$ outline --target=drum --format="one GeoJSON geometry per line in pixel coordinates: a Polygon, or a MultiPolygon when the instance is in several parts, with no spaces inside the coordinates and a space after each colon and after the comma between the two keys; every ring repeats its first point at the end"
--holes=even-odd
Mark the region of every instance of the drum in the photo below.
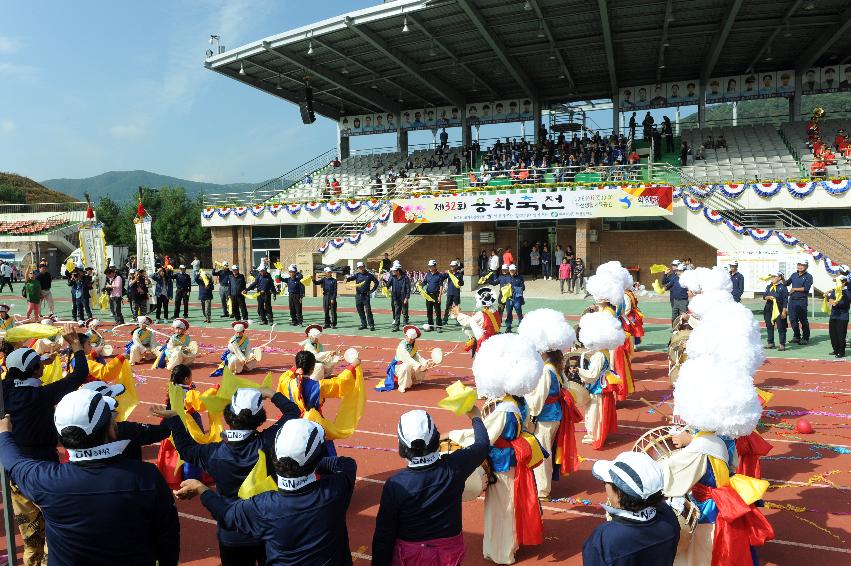
{"type": "Polygon", "coordinates": [[[263,352],[262,347],[258,346],[259,347],[254,347],[252,351],[253,359],[258,362],[262,361],[262,356],[263,352]]]}
{"type": "MultiPolygon", "coordinates": [[[[672,426],[663,426],[649,430],[634,443],[632,451],[645,453],[656,461],[668,457],[677,449],[673,443],[672,437],[680,431],[680,427],[672,426]]],[[[676,513],[682,529],[692,533],[698,524],[700,517],[700,511],[696,505],[686,497],[667,498],[668,503],[676,513]]]]}
{"type": "Polygon", "coordinates": [[[668,344],[669,378],[672,384],[675,383],[678,376],[679,368],[687,359],[686,351],[687,343],[691,330],[686,329],[674,332],[668,344]]]}
{"type": "MultiPolygon", "coordinates": [[[[489,461],[485,460],[482,465],[475,469],[471,475],[465,480],[465,487],[462,496],[462,501],[472,501],[480,497],[487,488],[489,481],[489,474],[490,468],[489,461]]],[[[462,449],[462,446],[448,438],[440,440],[439,449],[439,454],[444,455],[462,449]]]]}
{"type": "Polygon", "coordinates": [[[590,403],[591,399],[590,394],[586,388],[581,384],[577,383],[574,381],[567,381],[565,387],[572,395],[578,408],[585,408],[590,403]]]}
{"type": "Polygon", "coordinates": [[[101,349],[101,354],[105,357],[107,357],[112,356],[113,352],[113,347],[111,344],[105,343],[101,349]]]}

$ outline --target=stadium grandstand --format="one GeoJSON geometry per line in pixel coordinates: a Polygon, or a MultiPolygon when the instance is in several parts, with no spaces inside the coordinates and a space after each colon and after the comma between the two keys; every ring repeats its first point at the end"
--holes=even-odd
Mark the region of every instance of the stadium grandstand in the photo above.
{"type": "Polygon", "coordinates": [[[341,15],[229,49],[217,35],[204,63],[208,69],[300,107],[305,129],[318,117],[338,123],[336,147],[247,193],[208,195],[202,223],[212,231],[213,257],[257,265],[261,257],[297,262],[305,271],[379,257],[386,252],[417,269],[434,256],[443,266],[456,256],[475,266],[481,250],[510,247],[523,253],[532,241],[572,246],[591,268],[610,259],[626,262],[644,283],[650,284],[650,266],[689,253],[700,266],[739,260],[750,293],[763,287],[758,278],[769,265],[787,270],[804,254],[813,264],[817,287],[827,288],[841,265],[851,263],[851,217],[848,213],[851,122],[824,107],[804,116],[801,103],[814,94],[851,92],[851,8],[845,0],[724,0],[697,2],[662,0],[657,2],[522,0],[400,0],[341,15]],[[787,100],[788,116],[783,124],[736,124],[735,105],[758,99],[787,100]],[[706,123],[706,110],[720,104],[733,105],[733,119],[727,124],[706,123]],[[369,150],[366,136],[393,134],[396,147],[369,150]],[[609,128],[591,128],[586,119],[590,112],[607,113],[609,128]],[[661,204],[653,187],[671,187],[672,205],[661,204]],[[696,124],[680,120],[680,111],[696,112],[696,124]],[[415,146],[408,138],[430,134],[431,142],[415,146]],[[553,201],[565,205],[566,212],[546,212],[553,201]],[[659,121],[662,108],[675,120],[659,121]],[[604,203],[606,193],[620,196],[604,203]]]}

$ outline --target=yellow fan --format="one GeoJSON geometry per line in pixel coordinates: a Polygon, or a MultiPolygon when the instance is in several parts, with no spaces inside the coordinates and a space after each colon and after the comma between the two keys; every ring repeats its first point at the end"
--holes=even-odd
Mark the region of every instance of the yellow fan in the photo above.
{"type": "Polygon", "coordinates": [[[667,266],[660,264],[654,264],[650,266],[650,273],[653,274],[663,273],[667,270],[667,266]]]}
{"type": "Polygon", "coordinates": [[[460,416],[465,414],[471,410],[477,398],[477,394],[476,389],[465,385],[459,380],[444,389],[448,395],[438,402],[438,406],[460,416]]]}

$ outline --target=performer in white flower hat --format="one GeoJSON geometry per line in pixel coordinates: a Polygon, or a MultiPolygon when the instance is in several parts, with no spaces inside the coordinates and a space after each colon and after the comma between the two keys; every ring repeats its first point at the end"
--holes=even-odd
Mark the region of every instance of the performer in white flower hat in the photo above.
{"type": "MultiPolygon", "coordinates": [[[[90,318],[84,323],[87,330],[86,334],[89,336],[89,343],[91,346],[92,350],[99,362],[104,363],[103,359],[106,354],[104,352],[106,346],[108,345],[104,338],[97,329],[101,323],[97,318],[90,318]]],[[[111,347],[106,349],[110,350],[111,347]]]]}
{"type": "Polygon", "coordinates": [[[564,351],[571,349],[576,341],[575,332],[562,313],[552,309],[537,309],[526,314],[518,329],[518,335],[529,340],[540,354],[544,363],[542,376],[534,390],[525,396],[529,411],[527,426],[535,435],[548,454],[540,466],[535,469],[538,498],[545,499],[549,497],[553,478],[558,480],[560,472],[566,475],[577,470],[579,466],[579,458],[575,438],[575,423],[581,422],[582,416],[577,409],[576,399],[566,387],[570,383],[564,374],[564,351]],[[554,471],[554,462],[558,465],[554,471]]]}
{"type": "Polygon", "coordinates": [[[244,334],[251,324],[247,321],[235,321],[230,324],[234,331],[234,335],[230,339],[228,343],[228,350],[226,354],[226,360],[227,366],[233,374],[237,374],[254,369],[258,362],[254,352],[251,348],[250,339],[244,334]]]}
{"type": "Polygon", "coordinates": [[[422,333],[420,329],[413,325],[405,325],[403,329],[404,337],[397,347],[394,359],[388,365],[386,378],[384,384],[375,389],[382,391],[391,391],[397,387],[402,394],[413,385],[424,381],[427,371],[432,368],[435,363],[431,360],[427,360],[419,354],[416,342],[422,333]]]}
{"type": "Polygon", "coordinates": [[[170,371],[176,366],[180,364],[190,366],[194,361],[197,354],[197,344],[193,343],[188,333],[189,323],[185,318],[175,318],[172,324],[175,333],[170,336],[165,346],[164,355],[160,359],[160,367],[164,367],[170,371]]]}
{"type": "Polygon", "coordinates": [[[299,343],[303,350],[313,353],[316,360],[313,372],[309,377],[315,380],[323,379],[327,376],[332,375],[333,371],[339,364],[342,359],[339,350],[326,351],[320,341],[323,331],[323,327],[318,324],[310,324],[305,329],[306,339],[299,343]]]}
{"type": "Polygon", "coordinates": [[[137,328],[132,332],[131,339],[125,347],[125,352],[128,357],[131,365],[133,365],[147,359],[154,359],[156,355],[155,349],[156,345],[153,339],[153,333],[149,326],[154,322],[148,315],[142,315],[137,317],[137,328]]]}

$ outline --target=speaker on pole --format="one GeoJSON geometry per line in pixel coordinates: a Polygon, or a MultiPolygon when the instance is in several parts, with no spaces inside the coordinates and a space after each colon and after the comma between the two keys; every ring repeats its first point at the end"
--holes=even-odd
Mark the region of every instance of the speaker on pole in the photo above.
{"type": "Polygon", "coordinates": [[[305,102],[300,105],[301,116],[304,124],[311,124],[315,122],[315,115],[313,107],[313,101],[312,88],[308,85],[305,86],[305,102]]]}

